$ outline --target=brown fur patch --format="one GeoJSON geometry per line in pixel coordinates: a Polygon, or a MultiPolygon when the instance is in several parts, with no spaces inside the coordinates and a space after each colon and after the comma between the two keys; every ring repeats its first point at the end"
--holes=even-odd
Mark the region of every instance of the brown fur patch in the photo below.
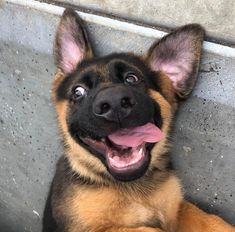
{"type": "Polygon", "coordinates": [[[188,202],[184,201],[181,206],[179,213],[179,219],[177,232],[201,232],[199,231],[208,232],[235,232],[235,228],[231,226],[224,221],[220,218],[214,215],[208,214],[204,212],[195,206],[188,202]]]}
{"type": "Polygon", "coordinates": [[[77,228],[84,228],[84,230],[95,231],[106,231],[111,226],[115,228],[126,227],[154,226],[158,225],[169,231],[173,231],[172,229],[176,223],[175,219],[182,199],[181,188],[178,179],[173,176],[169,178],[169,180],[159,185],[157,189],[150,194],[143,195],[137,192],[124,192],[122,189],[113,187],[91,188],[76,186],[71,187],[61,203],[61,208],[62,206],[65,215],[71,219],[71,221],[68,232],[75,232],[77,228]]]}
{"type": "Polygon", "coordinates": [[[70,163],[72,170],[80,174],[81,175],[99,183],[103,183],[104,181],[99,176],[95,174],[96,172],[107,173],[108,176],[108,174],[106,169],[102,163],[88,151],[78,144],[70,135],[68,131],[68,127],[66,121],[68,106],[68,102],[66,101],[61,101],[56,103],[56,109],[58,113],[58,119],[60,126],[62,134],[63,134],[65,146],[65,153],[70,163]]]}
{"type": "Polygon", "coordinates": [[[172,108],[172,110],[174,113],[178,106],[178,103],[176,99],[176,95],[175,90],[172,84],[172,83],[168,77],[164,73],[160,72],[159,75],[161,87],[162,92],[167,101],[169,102],[172,108]]]}
{"type": "Polygon", "coordinates": [[[174,110],[170,104],[160,93],[153,90],[149,90],[149,93],[152,98],[160,105],[161,113],[161,114],[163,121],[162,132],[164,133],[165,137],[164,139],[159,142],[155,144],[154,148],[153,148],[151,153],[152,157],[150,168],[157,167],[161,167],[160,163],[162,162],[161,156],[168,153],[170,148],[169,140],[168,136],[171,128],[171,124],[173,117],[174,110]]]}

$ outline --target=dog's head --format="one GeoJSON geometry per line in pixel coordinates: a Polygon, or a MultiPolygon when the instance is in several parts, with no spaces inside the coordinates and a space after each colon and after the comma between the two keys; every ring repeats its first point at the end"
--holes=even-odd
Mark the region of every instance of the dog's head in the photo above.
{"type": "Polygon", "coordinates": [[[59,121],[66,144],[66,153],[73,169],[81,174],[94,180],[106,179],[126,181],[137,179],[156,169],[164,169],[167,164],[162,164],[162,157],[168,150],[168,140],[171,123],[179,100],[187,97],[191,92],[196,80],[200,59],[204,30],[198,25],[194,24],[184,26],[160,40],[151,47],[146,55],[141,57],[128,53],[114,54],[103,57],[95,57],[90,44],[88,37],[81,20],[73,10],[66,10],[63,15],[57,33],[55,47],[58,71],[53,87],[53,97],[56,107],[59,121]]]}

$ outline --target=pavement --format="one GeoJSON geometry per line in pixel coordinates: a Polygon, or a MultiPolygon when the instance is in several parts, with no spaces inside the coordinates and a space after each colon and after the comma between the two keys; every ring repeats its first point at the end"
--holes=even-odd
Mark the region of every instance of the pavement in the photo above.
{"type": "MultiPolygon", "coordinates": [[[[206,27],[208,35],[213,38],[228,42],[235,45],[235,1],[231,0],[196,0],[198,1],[180,0],[155,1],[149,0],[128,0],[130,1],[122,0],[53,0],[62,4],[67,3],[84,8],[84,9],[91,10],[136,21],[173,29],[174,28],[189,23],[199,23],[206,27]]],[[[51,2],[52,0],[42,0],[45,2],[51,2]]]]}

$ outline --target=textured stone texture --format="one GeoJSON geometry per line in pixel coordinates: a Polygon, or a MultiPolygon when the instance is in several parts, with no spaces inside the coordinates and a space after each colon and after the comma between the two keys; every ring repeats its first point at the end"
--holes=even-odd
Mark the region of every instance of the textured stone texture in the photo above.
{"type": "Polygon", "coordinates": [[[209,36],[229,41],[235,45],[235,1],[231,0],[199,0],[195,1],[185,0],[174,0],[160,1],[144,0],[146,1],[138,0],[96,0],[57,0],[60,2],[65,2],[70,3],[89,9],[97,10],[98,11],[111,14],[129,19],[139,20],[138,21],[160,26],[172,28],[185,24],[194,22],[195,23],[201,23],[207,30],[209,36]]]}

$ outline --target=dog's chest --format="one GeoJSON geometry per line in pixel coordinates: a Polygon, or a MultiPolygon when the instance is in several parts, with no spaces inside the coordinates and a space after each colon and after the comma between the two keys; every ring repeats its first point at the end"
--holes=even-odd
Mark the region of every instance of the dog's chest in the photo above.
{"type": "Polygon", "coordinates": [[[85,190],[77,192],[76,196],[69,203],[70,214],[73,218],[74,223],[79,225],[84,228],[97,228],[97,226],[107,228],[112,225],[113,226],[125,226],[156,225],[158,221],[156,215],[156,211],[145,202],[137,199],[133,195],[133,199],[131,196],[127,197],[109,189],[103,189],[101,190],[85,190]]]}

